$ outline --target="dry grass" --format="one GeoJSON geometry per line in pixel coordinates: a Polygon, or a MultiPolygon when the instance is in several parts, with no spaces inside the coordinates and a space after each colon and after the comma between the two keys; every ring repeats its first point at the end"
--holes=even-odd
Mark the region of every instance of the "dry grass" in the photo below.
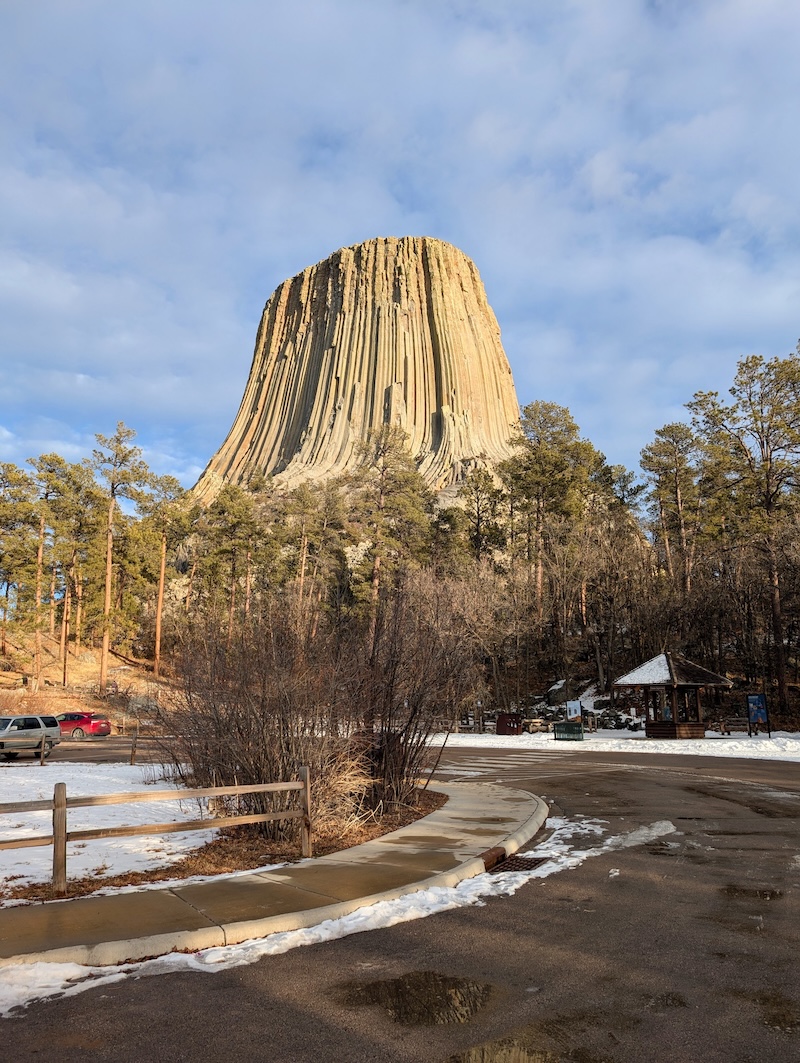
{"type": "MultiPolygon", "coordinates": [[[[270,864],[294,862],[299,859],[298,845],[269,841],[250,826],[222,831],[218,838],[188,854],[176,863],[150,871],[130,873],[100,878],[96,876],[68,880],[67,896],[71,898],[90,895],[100,889],[127,886],[259,868],[270,864]]],[[[411,823],[441,807],[446,801],[445,795],[427,790],[417,790],[418,803],[372,821],[354,822],[346,834],[332,824],[314,833],[314,856],[328,855],[382,836],[411,823]]],[[[0,901],[45,901],[55,899],[56,895],[50,882],[15,886],[7,879],[8,885],[0,891],[0,901]]]]}

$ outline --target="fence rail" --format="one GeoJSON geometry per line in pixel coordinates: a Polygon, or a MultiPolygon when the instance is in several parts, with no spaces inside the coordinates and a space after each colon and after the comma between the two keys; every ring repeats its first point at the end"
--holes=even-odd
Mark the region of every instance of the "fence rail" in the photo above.
{"type": "Polygon", "coordinates": [[[119,793],[88,797],[67,797],[66,783],[55,783],[53,799],[0,804],[0,815],[52,810],[53,833],[49,835],[32,835],[0,842],[0,850],[53,845],[53,886],[57,893],[65,894],[67,886],[66,863],[66,846],[69,841],[214,829],[225,826],[296,819],[301,820],[301,850],[304,857],[312,856],[311,792],[310,769],[304,766],[299,769],[299,781],[175,790],[163,790],[140,793],[119,793]],[[86,829],[71,831],[67,830],[67,813],[69,808],[90,807],[118,804],[220,797],[246,794],[287,792],[296,791],[301,794],[301,808],[287,811],[206,818],[189,821],[170,821],[166,823],[86,829]]]}

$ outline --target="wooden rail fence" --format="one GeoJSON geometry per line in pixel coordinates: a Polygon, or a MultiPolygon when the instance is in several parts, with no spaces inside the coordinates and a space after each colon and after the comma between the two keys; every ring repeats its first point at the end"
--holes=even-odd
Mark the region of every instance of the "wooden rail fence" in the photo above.
{"type": "Polygon", "coordinates": [[[311,792],[310,769],[304,766],[299,769],[299,781],[177,790],[162,790],[137,793],[120,793],[89,797],[67,797],[66,783],[55,783],[53,799],[0,804],[0,814],[17,814],[21,812],[52,810],[52,835],[32,835],[0,842],[0,850],[53,845],[53,886],[56,892],[63,895],[67,890],[66,851],[67,842],[112,837],[148,835],[212,829],[227,826],[294,819],[301,820],[301,850],[304,857],[312,856],[311,792]],[[300,809],[278,812],[214,817],[188,821],[177,821],[139,826],[124,826],[68,831],[67,826],[68,808],[89,807],[118,804],[220,797],[244,794],[297,791],[302,795],[300,809]]]}

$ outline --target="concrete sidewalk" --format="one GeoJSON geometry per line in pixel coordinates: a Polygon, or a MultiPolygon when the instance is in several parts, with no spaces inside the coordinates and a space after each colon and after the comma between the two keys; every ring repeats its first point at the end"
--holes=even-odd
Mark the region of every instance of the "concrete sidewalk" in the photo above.
{"type": "Polygon", "coordinates": [[[492,784],[465,783],[437,785],[435,789],[448,795],[447,805],[414,824],[380,838],[335,854],[248,875],[223,876],[205,883],[0,909],[0,966],[41,961],[100,966],[139,960],[174,951],[190,951],[238,943],[339,918],[364,906],[434,886],[453,886],[486,870],[527,842],[544,824],[548,810],[544,802],[529,793],[492,784]]]}

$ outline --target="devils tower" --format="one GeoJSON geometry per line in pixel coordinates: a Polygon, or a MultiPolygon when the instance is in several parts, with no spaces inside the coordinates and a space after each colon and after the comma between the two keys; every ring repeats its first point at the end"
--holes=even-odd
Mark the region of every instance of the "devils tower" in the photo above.
{"type": "Polygon", "coordinates": [[[244,484],[255,468],[287,486],[340,474],[353,465],[360,443],[385,423],[397,424],[406,432],[411,450],[427,483],[437,492],[460,482],[470,470],[509,457],[509,441],[519,413],[511,371],[500,340],[500,330],[474,263],[458,249],[433,237],[377,238],[342,250],[281,284],[267,302],[258,331],[250,374],[238,414],[225,441],[209,463],[195,488],[196,497],[209,502],[224,483],[244,484]]]}

